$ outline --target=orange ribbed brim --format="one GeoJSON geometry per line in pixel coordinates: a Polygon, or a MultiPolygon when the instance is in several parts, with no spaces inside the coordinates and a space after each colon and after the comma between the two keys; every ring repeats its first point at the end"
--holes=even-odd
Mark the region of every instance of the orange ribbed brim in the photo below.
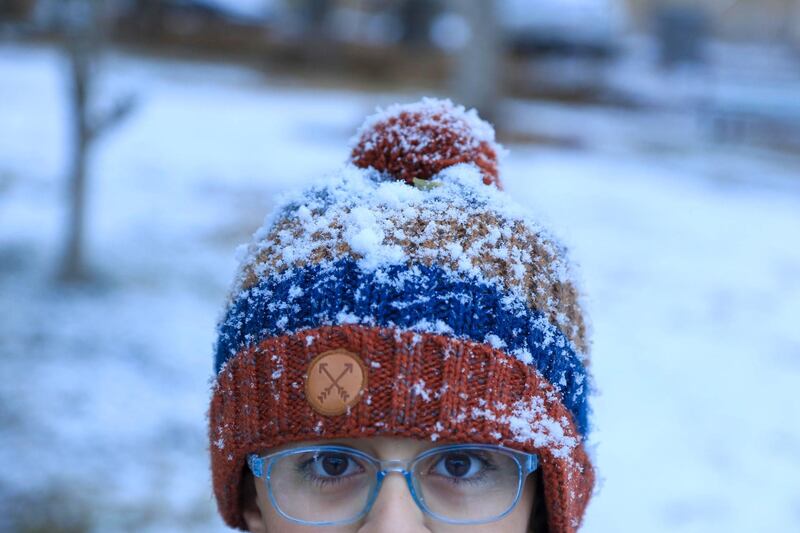
{"type": "Polygon", "coordinates": [[[357,325],[322,327],[268,339],[235,355],[218,374],[208,415],[213,483],[221,516],[229,526],[246,530],[240,507],[239,487],[247,454],[288,443],[323,439],[395,436],[439,441],[500,444],[539,455],[543,475],[550,533],[575,532],[579,527],[594,486],[594,471],[569,411],[563,406],[555,389],[533,367],[491,346],[434,334],[423,334],[357,325]],[[322,416],[306,401],[304,387],[308,365],[319,354],[339,347],[359,355],[368,370],[368,387],[363,398],[346,415],[322,416]],[[511,406],[527,398],[540,398],[546,419],[560,422],[564,439],[578,444],[567,448],[552,445],[557,435],[524,432],[508,422],[511,406]],[[432,393],[420,395],[419,386],[432,393]]]}

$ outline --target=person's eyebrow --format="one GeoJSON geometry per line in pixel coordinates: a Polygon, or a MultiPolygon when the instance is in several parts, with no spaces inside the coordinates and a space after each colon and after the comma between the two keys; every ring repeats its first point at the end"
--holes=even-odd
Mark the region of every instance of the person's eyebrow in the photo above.
{"type": "Polygon", "coordinates": [[[340,438],[338,439],[328,439],[316,441],[307,441],[292,443],[286,446],[281,446],[279,450],[274,449],[256,452],[262,456],[289,450],[307,447],[322,446],[337,446],[349,448],[374,455],[376,451],[370,440],[366,441],[361,441],[353,439],[340,438]]]}
{"type": "Polygon", "coordinates": [[[333,439],[324,442],[324,444],[340,446],[351,448],[368,454],[377,457],[376,452],[377,451],[374,446],[374,442],[370,439],[366,440],[344,439],[333,439]]]}

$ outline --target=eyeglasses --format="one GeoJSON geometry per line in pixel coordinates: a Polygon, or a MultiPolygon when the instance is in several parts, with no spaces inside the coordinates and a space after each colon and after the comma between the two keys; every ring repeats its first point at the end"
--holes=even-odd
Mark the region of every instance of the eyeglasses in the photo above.
{"type": "Polygon", "coordinates": [[[384,478],[393,471],[404,476],[413,499],[423,512],[437,520],[453,524],[478,524],[500,520],[518,504],[525,478],[538,467],[538,456],[498,446],[474,444],[456,444],[437,447],[426,451],[407,463],[399,460],[382,461],[357,449],[341,446],[324,445],[295,448],[263,456],[248,455],[248,464],[255,477],[264,480],[271,503],[282,517],[298,524],[320,526],[341,525],[359,520],[368,514],[376,499],[384,478]]]}

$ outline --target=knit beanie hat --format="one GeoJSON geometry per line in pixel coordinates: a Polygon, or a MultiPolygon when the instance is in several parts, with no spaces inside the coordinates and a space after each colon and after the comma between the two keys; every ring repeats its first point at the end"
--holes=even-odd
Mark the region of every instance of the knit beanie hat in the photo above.
{"type": "Polygon", "coordinates": [[[284,198],[247,245],[240,248],[240,267],[218,328],[215,361],[216,374],[208,416],[213,484],[220,513],[228,525],[245,530],[239,491],[247,454],[289,443],[321,439],[396,436],[434,441],[497,444],[539,455],[550,533],[576,532],[593,490],[594,472],[586,447],[590,385],[584,317],[563,247],[500,188],[498,158],[505,151],[495,142],[493,128],[471,111],[445,100],[426,99],[414,104],[392,106],[368,118],[353,139],[350,158],[343,168],[316,185],[284,198]]]}

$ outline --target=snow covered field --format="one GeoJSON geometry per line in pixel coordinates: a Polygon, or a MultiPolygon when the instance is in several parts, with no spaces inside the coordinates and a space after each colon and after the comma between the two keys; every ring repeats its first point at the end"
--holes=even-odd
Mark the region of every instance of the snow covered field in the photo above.
{"type": "MultiPolygon", "coordinates": [[[[0,46],[0,438],[0,531],[20,529],[19,516],[49,531],[224,531],[211,497],[204,419],[210,387],[214,326],[235,267],[234,248],[259,225],[275,194],[334,169],[347,155],[347,140],[374,106],[415,99],[420,95],[363,93],[273,84],[269,78],[234,66],[110,57],[102,89],[106,97],[133,91],[140,103],[131,119],[101,142],[92,165],[90,205],[90,260],[101,281],[89,290],[59,288],[51,282],[60,250],[67,137],[62,58],[53,49],[0,46]]],[[[593,371],[601,393],[592,400],[600,486],[587,515],[585,532],[712,532],[792,531],[800,528],[800,211],[800,157],[709,142],[692,114],[674,110],[639,112],[508,101],[505,107],[518,127],[579,139],[578,149],[514,145],[500,172],[509,192],[529,204],[568,242],[580,266],[594,328],[593,371]]]]}

